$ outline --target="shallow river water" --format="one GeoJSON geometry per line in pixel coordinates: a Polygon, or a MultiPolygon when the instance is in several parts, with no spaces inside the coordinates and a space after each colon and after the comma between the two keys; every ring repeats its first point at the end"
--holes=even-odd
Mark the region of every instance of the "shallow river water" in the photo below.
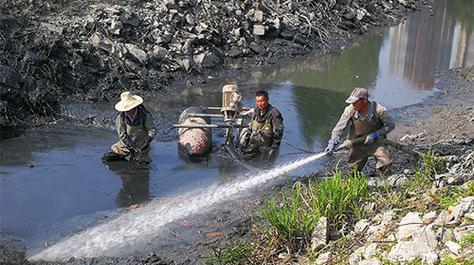
{"type": "MultiPolygon", "coordinates": [[[[29,250],[29,254],[34,254],[51,244],[81,230],[93,227],[123,212],[123,207],[150,200],[159,207],[159,202],[173,199],[195,191],[230,183],[241,172],[213,156],[207,161],[193,163],[180,159],[177,151],[176,130],[171,128],[171,123],[176,122],[181,111],[189,105],[219,106],[222,85],[231,81],[238,83],[244,98],[244,106],[252,106],[255,92],[261,89],[269,90],[270,102],[282,112],[285,125],[284,139],[277,164],[285,164],[308,155],[296,148],[318,152],[323,150],[333,127],[345,105],[344,101],[354,86],[367,87],[372,98],[389,108],[394,109],[420,102],[435,91],[436,74],[450,68],[474,65],[474,27],[473,8],[470,0],[436,0],[433,5],[433,16],[426,13],[415,13],[400,24],[331,54],[306,56],[281,65],[255,69],[236,77],[214,81],[204,85],[191,85],[187,88],[176,92],[145,99],[145,103],[157,119],[160,135],[152,145],[151,157],[153,161],[151,170],[131,170],[120,164],[106,167],[99,159],[117,139],[110,122],[114,114],[113,104],[98,106],[70,104],[71,117],[96,116],[94,124],[106,124],[102,126],[85,126],[63,123],[36,128],[28,131],[21,137],[0,142],[0,238],[20,239],[29,250]]],[[[306,164],[286,174],[293,175],[312,173],[321,168],[323,160],[306,164]]],[[[222,141],[220,133],[214,131],[215,150],[222,141]]],[[[122,256],[137,250],[131,246],[120,250],[122,256]]],[[[210,210],[212,205],[206,206],[204,210],[210,210]]]]}

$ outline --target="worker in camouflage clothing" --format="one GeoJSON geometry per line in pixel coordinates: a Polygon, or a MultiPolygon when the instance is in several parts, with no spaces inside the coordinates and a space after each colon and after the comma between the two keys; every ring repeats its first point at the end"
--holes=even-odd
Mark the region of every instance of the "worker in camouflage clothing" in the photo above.
{"type": "Polygon", "coordinates": [[[387,149],[384,145],[377,142],[378,139],[385,138],[388,133],[394,129],[395,124],[385,107],[374,101],[368,101],[368,91],[364,88],[355,88],[352,92],[350,96],[345,102],[351,104],[346,107],[333,131],[327,147],[324,151],[331,153],[339,145],[344,134],[348,131],[348,140],[365,137],[365,143],[361,146],[357,146],[349,148],[349,157],[348,161],[352,167],[357,167],[357,170],[362,171],[369,157],[372,156],[377,160],[376,167],[380,172],[382,176],[388,176],[390,173],[391,160],[387,149]]]}
{"type": "Polygon", "coordinates": [[[157,130],[154,124],[153,118],[150,112],[142,105],[143,99],[139,96],[127,91],[122,93],[121,94],[121,100],[115,106],[115,108],[119,113],[116,119],[116,130],[119,137],[119,141],[111,146],[111,151],[103,156],[103,160],[108,161],[119,160],[123,160],[128,156],[130,156],[130,161],[145,164],[149,164],[149,158],[150,144],[156,134],[157,130]]]}
{"type": "Polygon", "coordinates": [[[269,103],[268,93],[264,90],[256,92],[256,106],[253,111],[254,112],[249,127],[241,133],[240,142],[244,160],[252,161],[252,164],[260,165],[264,167],[273,166],[278,156],[280,146],[284,130],[283,119],[281,113],[269,103]]]}

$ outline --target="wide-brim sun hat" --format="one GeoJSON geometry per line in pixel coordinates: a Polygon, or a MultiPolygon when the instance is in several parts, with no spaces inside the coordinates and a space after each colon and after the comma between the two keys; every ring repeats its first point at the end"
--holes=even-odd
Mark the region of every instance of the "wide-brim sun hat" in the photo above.
{"type": "Polygon", "coordinates": [[[120,96],[121,100],[114,106],[116,110],[121,112],[128,111],[138,106],[143,103],[143,98],[137,95],[135,95],[128,91],[124,92],[122,92],[120,96]]]}

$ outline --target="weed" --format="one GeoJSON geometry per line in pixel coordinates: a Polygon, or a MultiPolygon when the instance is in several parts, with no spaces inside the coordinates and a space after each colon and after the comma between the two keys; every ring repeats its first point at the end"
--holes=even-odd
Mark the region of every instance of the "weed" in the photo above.
{"type": "Polygon", "coordinates": [[[423,162],[423,166],[418,168],[415,172],[414,177],[408,184],[408,188],[412,191],[417,191],[421,189],[426,189],[431,185],[433,180],[434,174],[438,174],[446,172],[446,168],[447,160],[443,158],[439,158],[434,156],[433,152],[431,150],[423,154],[422,158],[423,162]]]}
{"type": "Polygon", "coordinates": [[[465,235],[463,238],[462,243],[464,246],[473,245],[474,245],[474,233],[472,233],[465,235]]]}
{"type": "Polygon", "coordinates": [[[368,197],[367,182],[365,177],[362,173],[356,172],[348,176],[344,176],[341,172],[337,171],[329,179],[314,181],[307,186],[297,181],[288,195],[283,195],[279,204],[275,195],[271,196],[267,201],[264,208],[261,210],[263,218],[269,225],[275,238],[281,242],[297,249],[305,248],[319,218],[323,216],[327,217],[330,224],[337,227],[341,226],[340,221],[350,215],[362,216],[364,212],[364,208],[360,206],[363,200],[368,197]]]}
{"type": "Polygon", "coordinates": [[[454,258],[447,256],[443,256],[441,259],[440,265],[457,265],[458,263],[454,258]]]}
{"type": "Polygon", "coordinates": [[[471,182],[467,183],[466,188],[466,195],[469,196],[474,196],[474,181],[469,181],[471,182]]]}
{"type": "Polygon", "coordinates": [[[464,197],[465,193],[462,188],[456,187],[452,187],[454,188],[449,188],[443,191],[441,197],[439,201],[439,206],[440,206],[444,209],[454,205],[462,198],[464,197]]]}
{"type": "Polygon", "coordinates": [[[203,257],[203,261],[207,264],[214,264],[218,265],[223,264],[237,264],[242,263],[245,259],[249,249],[248,245],[245,243],[240,243],[236,244],[232,244],[224,248],[212,246],[211,247],[215,255],[211,257],[203,257]]]}

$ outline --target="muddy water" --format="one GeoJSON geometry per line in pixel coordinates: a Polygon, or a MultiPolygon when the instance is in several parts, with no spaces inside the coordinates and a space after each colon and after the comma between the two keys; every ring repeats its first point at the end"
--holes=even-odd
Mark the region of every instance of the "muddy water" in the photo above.
{"type": "MultiPolygon", "coordinates": [[[[67,237],[72,233],[107,221],[130,205],[151,200],[158,205],[160,200],[169,200],[191,191],[222,183],[231,182],[237,170],[213,156],[209,160],[193,164],[180,159],[177,154],[176,131],[170,127],[185,107],[192,105],[217,106],[220,102],[220,88],[225,82],[236,81],[241,88],[247,106],[253,105],[253,94],[260,89],[269,89],[271,103],[279,108],[285,119],[285,134],[280,157],[277,163],[284,163],[303,157],[305,153],[293,147],[313,151],[322,151],[331,131],[344,106],[344,101],[353,86],[365,86],[374,99],[392,109],[419,102],[434,92],[436,73],[454,67],[471,66],[474,62],[474,27],[473,8],[470,0],[440,0],[433,3],[433,15],[426,13],[416,13],[407,18],[403,23],[332,54],[308,56],[282,65],[254,70],[250,72],[201,85],[190,84],[187,88],[176,92],[147,99],[146,104],[156,117],[160,133],[152,148],[153,167],[149,170],[134,170],[120,164],[107,167],[101,163],[100,157],[116,139],[111,122],[114,113],[111,105],[92,105],[70,104],[69,109],[71,116],[84,118],[89,115],[91,126],[87,127],[65,123],[37,128],[18,138],[0,142],[1,156],[0,179],[0,236],[20,239],[30,249],[41,249],[52,242],[67,237]]],[[[296,175],[316,171],[322,163],[312,163],[290,173],[296,175]]],[[[219,132],[214,132],[215,150],[220,145],[219,132]]],[[[130,247],[130,253],[136,251],[130,247]]]]}

